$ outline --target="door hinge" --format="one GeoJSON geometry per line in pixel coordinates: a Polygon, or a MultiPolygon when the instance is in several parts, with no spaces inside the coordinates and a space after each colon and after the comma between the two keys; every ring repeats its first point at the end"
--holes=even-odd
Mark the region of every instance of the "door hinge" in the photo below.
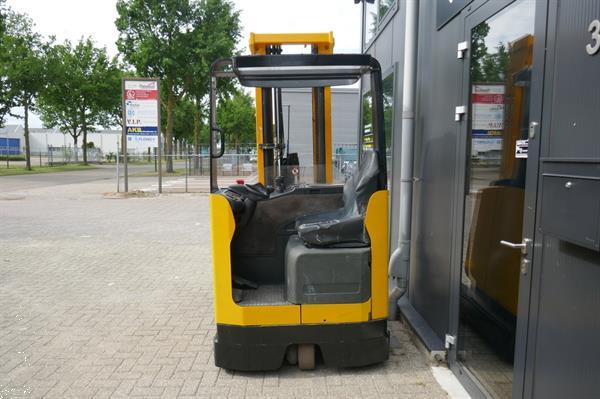
{"type": "Polygon", "coordinates": [[[456,344],[456,336],[450,335],[451,334],[446,334],[445,337],[445,347],[448,351],[449,350],[451,346],[456,344]]]}
{"type": "Polygon", "coordinates": [[[464,57],[464,55],[468,48],[468,42],[466,41],[464,41],[457,44],[457,58],[459,59],[463,59],[464,57]]]}
{"type": "Polygon", "coordinates": [[[455,109],[455,121],[461,121],[461,117],[466,113],[466,106],[462,105],[463,106],[457,106],[455,109]]]}

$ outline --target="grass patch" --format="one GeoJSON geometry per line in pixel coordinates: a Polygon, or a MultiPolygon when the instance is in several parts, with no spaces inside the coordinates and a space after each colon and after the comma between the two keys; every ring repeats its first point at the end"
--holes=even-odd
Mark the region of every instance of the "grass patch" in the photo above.
{"type": "Polygon", "coordinates": [[[8,168],[4,167],[0,167],[0,176],[18,175],[61,172],[87,170],[97,168],[93,165],[73,164],[66,164],[68,165],[52,166],[32,167],[32,171],[28,170],[24,167],[12,167],[8,168]]]}

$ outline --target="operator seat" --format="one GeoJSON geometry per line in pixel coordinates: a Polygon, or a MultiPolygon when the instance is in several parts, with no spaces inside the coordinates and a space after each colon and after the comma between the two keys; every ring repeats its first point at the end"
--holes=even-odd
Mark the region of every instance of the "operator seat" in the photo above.
{"type": "Polygon", "coordinates": [[[343,190],[343,207],[334,211],[303,216],[295,220],[295,226],[299,237],[307,247],[349,248],[358,247],[366,247],[370,245],[370,241],[364,225],[365,214],[368,202],[373,193],[378,190],[378,178],[379,170],[377,153],[373,150],[368,150],[363,152],[359,168],[345,184],[343,190]]]}

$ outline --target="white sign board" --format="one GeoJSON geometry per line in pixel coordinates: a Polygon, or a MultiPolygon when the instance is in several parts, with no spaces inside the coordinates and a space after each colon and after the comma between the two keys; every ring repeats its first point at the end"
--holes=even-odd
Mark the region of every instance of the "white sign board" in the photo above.
{"type": "Polygon", "coordinates": [[[158,80],[146,80],[126,79],[123,86],[124,126],[127,137],[127,142],[146,147],[158,147],[159,107],[158,80]]]}
{"type": "Polygon", "coordinates": [[[523,139],[525,140],[516,140],[515,154],[515,158],[528,158],[528,139],[523,139]]]}
{"type": "Polygon", "coordinates": [[[503,130],[504,126],[505,89],[504,85],[484,85],[478,84],[472,86],[472,129],[474,135],[483,136],[489,136],[500,135],[499,131],[503,130]]]}

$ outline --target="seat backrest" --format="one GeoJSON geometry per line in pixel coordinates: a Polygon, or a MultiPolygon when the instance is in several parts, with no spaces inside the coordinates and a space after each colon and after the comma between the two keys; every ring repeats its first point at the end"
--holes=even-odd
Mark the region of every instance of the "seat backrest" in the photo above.
{"type": "Polygon", "coordinates": [[[359,167],[352,176],[346,183],[343,190],[344,212],[347,215],[355,214],[364,215],[370,198],[375,191],[377,191],[379,170],[378,163],[378,156],[376,152],[372,150],[366,150],[363,153],[359,167]]]}

